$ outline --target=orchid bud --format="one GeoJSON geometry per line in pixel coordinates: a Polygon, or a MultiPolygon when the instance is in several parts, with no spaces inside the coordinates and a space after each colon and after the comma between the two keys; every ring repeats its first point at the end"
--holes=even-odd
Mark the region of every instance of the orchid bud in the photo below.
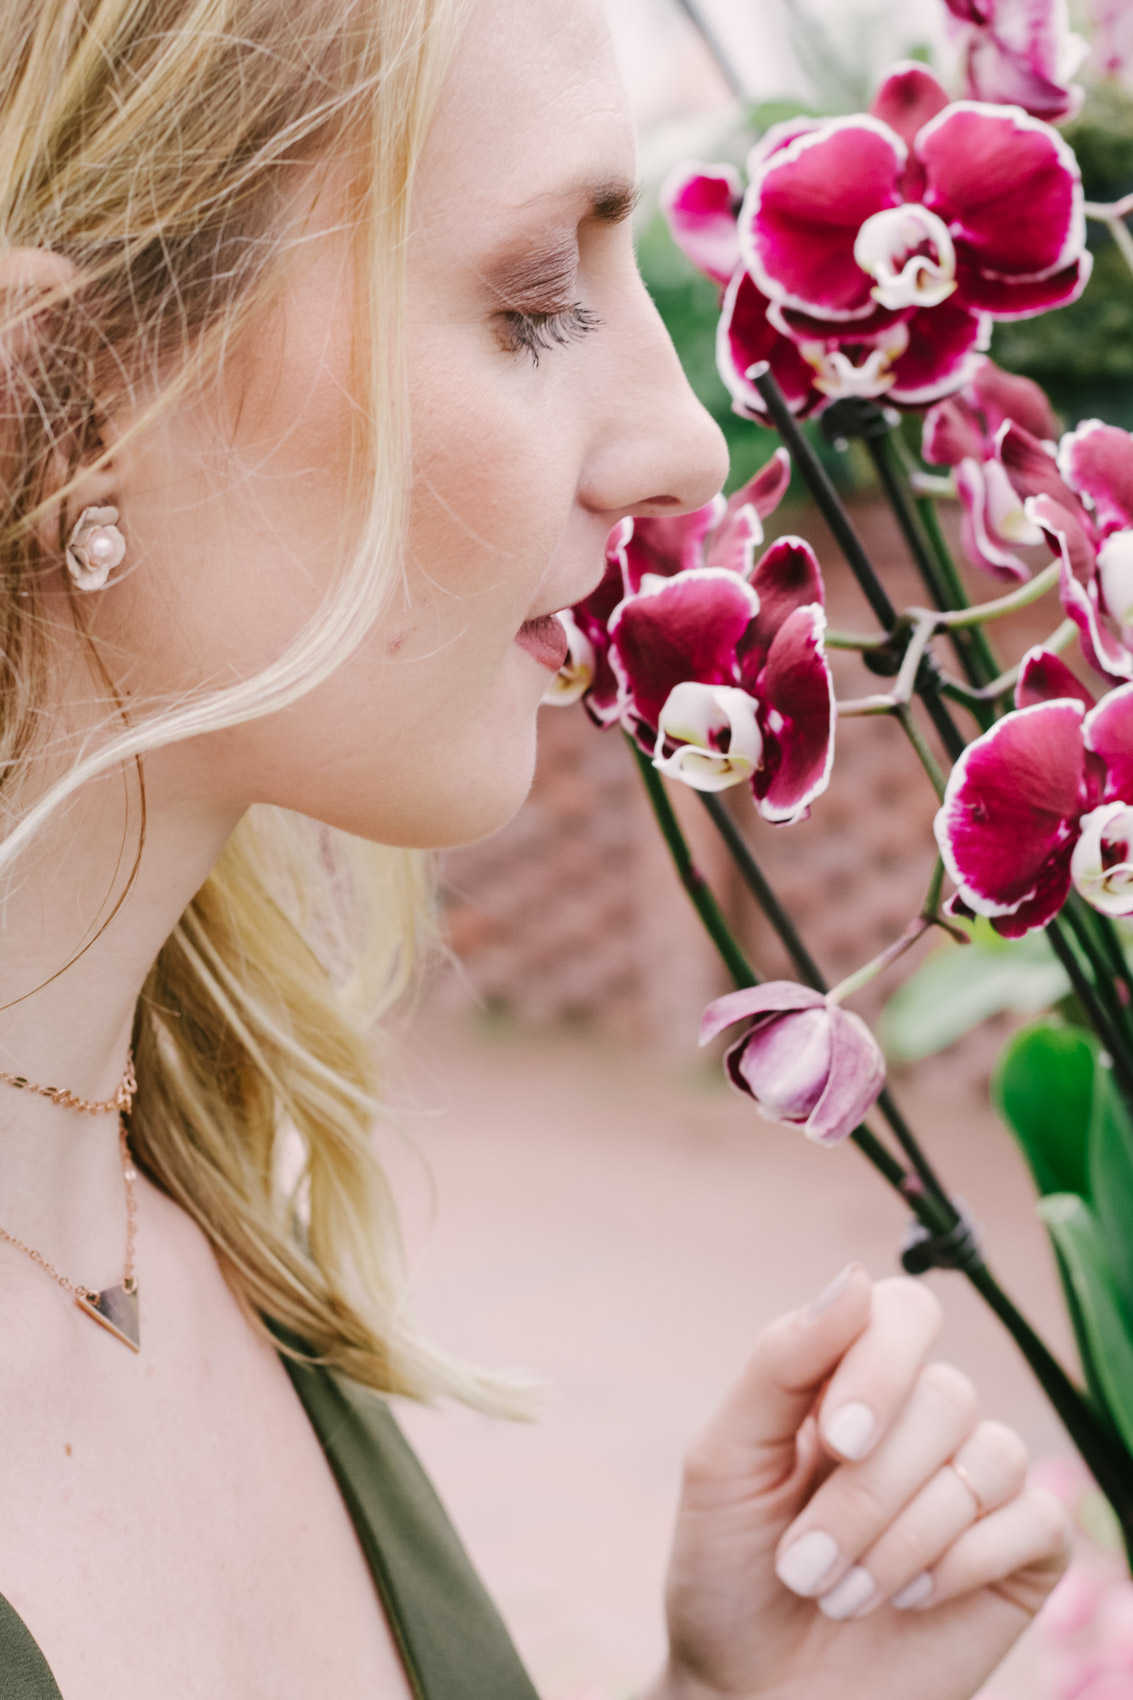
{"type": "Polygon", "coordinates": [[[878,1044],[863,1020],[813,989],[790,982],[771,982],[723,996],[706,1009],[699,1034],[702,1046],[735,1022],[752,1017],[744,1032],[725,1054],[725,1069],[732,1086],[753,1098],[761,1114],[776,1123],[801,1127],[808,1139],[830,1145],[853,1133],[885,1085],[885,1063],[878,1044]]]}

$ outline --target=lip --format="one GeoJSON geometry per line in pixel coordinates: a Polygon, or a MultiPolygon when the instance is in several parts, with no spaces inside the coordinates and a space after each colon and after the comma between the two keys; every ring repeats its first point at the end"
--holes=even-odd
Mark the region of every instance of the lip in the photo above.
{"type": "Polygon", "coordinates": [[[569,650],[569,645],[566,630],[555,614],[548,614],[524,622],[514,641],[550,672],[557,673],[566,661],[569,650]]]}

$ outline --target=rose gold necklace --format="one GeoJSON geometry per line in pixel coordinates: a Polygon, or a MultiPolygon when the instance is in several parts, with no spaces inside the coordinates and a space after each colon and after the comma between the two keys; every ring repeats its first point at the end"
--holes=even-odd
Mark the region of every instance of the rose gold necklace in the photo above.
{"type": "Polygon", "coordinates": [[[136,1087],[131,1056],[125,1075],[113,1099],[100,1103],[92,1103],[62,1089],[34,1085],[21,1076],[12,1076],[0,1071],[1,1082],[48,1097],[58,1104],[92,1114],[119,1112],[119,1144],[126,1193],[127,1223],[125,1267],[122,1281],[118,1285],[99,1291],[78,1285],[63,1275],[38,1251],[0,1227],[0,1240],[10,1244],[39,1266],[63,1288],[73,1294],[78,1307],[136,1353],[140,1350],[140,1326],[138,1288],[134,1272],[134,1254],[137,1206],[134,1185],[137,1175],[130,1153],[123,1114],[129,1110],[136,1087]]]}

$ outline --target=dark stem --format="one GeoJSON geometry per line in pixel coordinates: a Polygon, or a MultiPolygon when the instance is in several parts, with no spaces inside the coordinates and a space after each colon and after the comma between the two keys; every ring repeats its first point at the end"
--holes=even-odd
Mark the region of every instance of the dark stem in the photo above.
{"type": "Polygon", "coordinates": [[[1079,898],[1074,891],[1058,917],[1068,928],[1090,968],[1095,993],[1124,1049],[1130,1041],[1126,1011],[1121,1003],[1111,962],[1092,921],[1094,912],[1079,898]]]}
{"type": "Polygon", "coordinates": [[[733,94],[741,99],[749,98],[748,92],[733,63],[730,56],[702,12],[697,0],[676,0],[677,5],[686,16],[700,37],[713,61],[733,94]]]}
{"type": "MultiPolygon", "coordinates": [[[[935,501],[931,497],[921,496],[913,500],[943,579],[947,586],[951,608],[962,608],[970,604],[942,529],[935,501]]],[[[991,684],[1000,676],[1001,668],[989,638],[981,627],[969,633],[985,677],[980,683],[991,684]]]]}
{"type": "Polygon", "coordinates": [[[679,879],[738,987],[758,984],[758,977],[734,937],[704,877],[696,866],[660,775],[632,738],[628,738],[656,819],[674,862],[679,879]]]}
{"type": "Polygon", "coordinates": [[[1046,935],[1056,956],[1066,972],[1074,991],[1112,1059],[1114,1073],[1129,1108],[1133,1112],[1133,1073],[1126,1054],[1122,1036],[1114,1027],[1088,975],[1084,972],[1073,947],[1062,930],[1059,918],[1047,924],[1046,935]]]}
{"type": "MultiPolygon", "coordinates": [[[[876,572],[819,457],[797,424],[770,369],[752,375],[769,413],[854,574],[876,618],[886,631],[893,632],[898,624],[897,612],[876,572]]],[[[929,668],[925,668],[916,688],[951,760],[956,760],[967,744],[942,698],[929,668]]]]}
{"type": "Polygon", "coordinates": [[[1110,917],[1092,908],[1074,892],[1066,909],[1088,932],[1100,951],[1101,961],[1095,965],[1095,978],[1103,978],[1108,987],[1112,975],[1112,992],[1111,1005],[1116,1013],[1115,1017],[1129,1042],[1133,1044],[1133,978],[1120,939],[1110,917]]]}

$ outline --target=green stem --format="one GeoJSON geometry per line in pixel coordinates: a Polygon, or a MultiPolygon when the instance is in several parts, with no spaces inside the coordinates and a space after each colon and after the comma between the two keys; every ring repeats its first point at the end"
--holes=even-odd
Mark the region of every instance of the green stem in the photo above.
{"type": "Polygon", "coordinates": [[[889,646],[892,640],[889,634],[884,633],[867,635],[841,632],[828,627],[824,633],[824,643],[826,648],[866,653],[880,651],[889,646]]]}
{"type": "Polygon", "coordinates": [[[644,783],[648,798],[674,863],[680,881],[737,985],[741,987],[758,984],[758,977],[734,937],[704,877],[697,868],[660,776],[650,760],[632,739],[628,739],[644,783]]]}
{"type": "Polygon", "coordinates": [[[1090,976],[1085,972],[1074,948],[1063,932],[1062,916],[1047,924],[1046,935],[1056,956],[1066,972],[1074,991],[1099,1037],[1112,1058],[1114,1075],[1129,1107],[1133,1112],[1133,1065],[1126,1050],[1121,1031],[1115,1028],[1090,976]]]}
{"type": "Polygon", "coordinates": [[[824,975],[799,934],[790,916],[771,887],[724,800],[718,793],[700,793],[700,799],[729,851],[742,879],[783,944],[794,967],[806,984],[824,994],[827,988],[824,975]]]}
{"type": "Polygon", "coordinates": [[[1124,201],[1108,206],[1086,202],[1084,209],[1086,216],[1106,227],[1130,270],[1133,273],[1133,235],[1125,222],[1129,209],[1127,196],[1124,201]]]}
{"type": "Polygon", "coordinates": [[[926,740],[917,723],[911,706],[906,703],[896,705],[892,711],[901,724],[936,792],[939,799],[943,800],[946,786],[945,778],[926,740]]]}
{"type": "MultiPolygon", "coordinates": [[[[955,610],[967,606],[968,598],[941,525],[935,500],[929,494],[914,497],[915,505],[939,568],[942,577],[948,588],[950,606],[955,610]]],[[[980,627],[971,634],[972,653],[977,657],[983,677],[980,683],[985,684],[995,679],[1000,670],[998,660],[985,633],[980,627]]]]}
{"type": "Polygon", "coordinates": [[[963,609],[939,614],[937,618],[937,628],[951,631],[976,627],[1028,607],[1058,585],[1061,569],[1059,562],[1053,562],[1016,591],[1002,598],[963,609]]]}
{"type": "MultiPolygon", "coordinates": [[[[970,705],[977,702],[992,703],[1013,690],[1018,680],[1021,668],[1017,665],[1000,674],[985,686],[977,688],[968,685],[947,674],[942,675],[941,691],[954,700],[970,705]]],[[[1067,619],[1040,646],[1052,653],[1059,653],[1071,643],[1077,632],[1074,622],[1067,619]]]]}

